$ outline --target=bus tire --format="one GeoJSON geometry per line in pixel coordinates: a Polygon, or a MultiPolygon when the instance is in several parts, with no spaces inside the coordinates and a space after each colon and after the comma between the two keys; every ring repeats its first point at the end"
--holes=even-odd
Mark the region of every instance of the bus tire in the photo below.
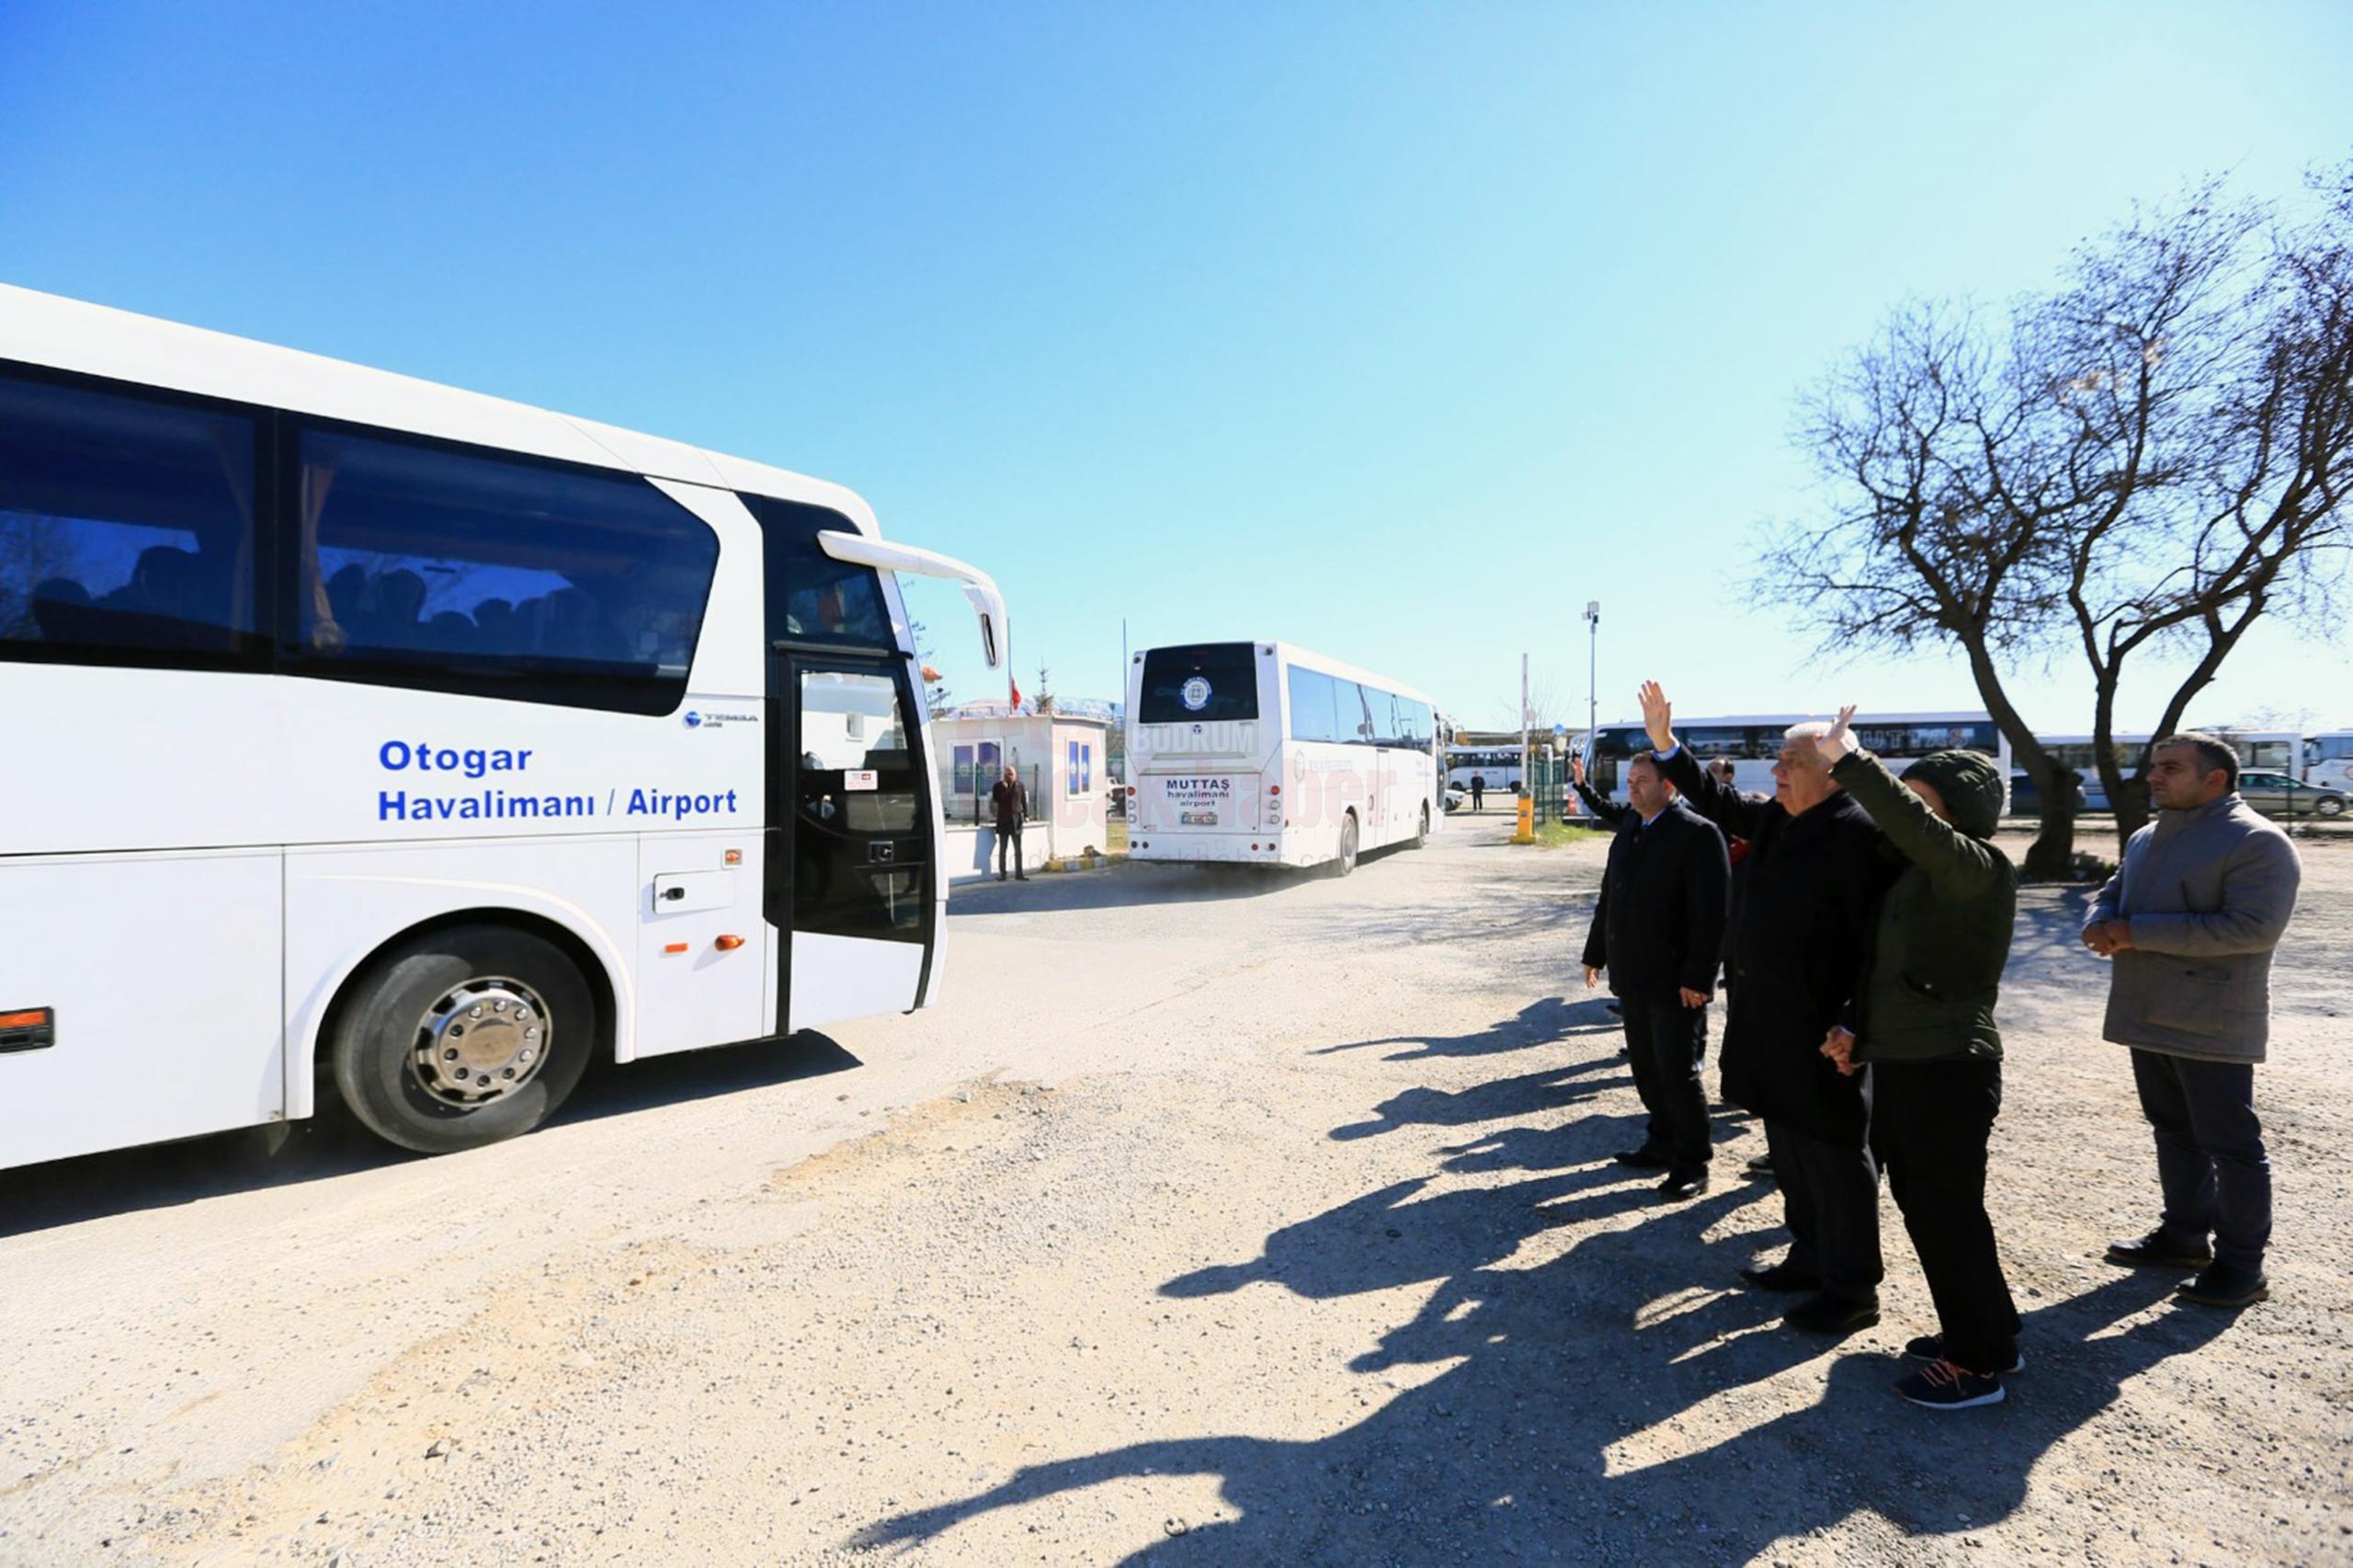
{"type": "Polygon", "coordinates": [[[1358,826],[1357,815],[1350,811],[1344,817],[1340,829],[1338,851],[1331,866],[1331,875],[1336,878],[1347,878],[1356,867],[1358,850],[1358,826]]]}
{"type": "Polygon", "coordinates": [[[451,927],[410,937],[380,955],[350,983],[340,1005],[331,1046],[335,1080],[343,1100],[367,1128],[395,1145],[424,1153],[454,1153],[519,1135],[544,1122],[576,1087],[600,1034],[595,995],[575,964],[551,942],[527,931],[488,924],[451,927]]]}
{"type": "Polygon", "coordinates": [[[1426,801],[1420,807],[1418,829],[1413,842],[1413,847],[1416,849],[1426,847],[1430,833],[1431,817],[1429,805],[1426,801]]]}

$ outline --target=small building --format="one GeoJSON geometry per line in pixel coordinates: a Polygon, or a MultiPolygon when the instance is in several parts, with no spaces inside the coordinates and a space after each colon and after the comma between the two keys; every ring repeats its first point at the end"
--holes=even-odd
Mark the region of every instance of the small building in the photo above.
{"type": "Polygon", "coordinates": [[[1025,862],[1033,869],[1051,857],[1108,849],[1110,720],[1091,713],[1017,710],[1005,703],[972,703],[931,721],[938,770],[937,783],[947,824],[947,873],[952,881],[994,873],[997,845],[989,792],[1007,763],[1015,767],[1029,791],[1030,817],[1022,845],[1025,862]]]}

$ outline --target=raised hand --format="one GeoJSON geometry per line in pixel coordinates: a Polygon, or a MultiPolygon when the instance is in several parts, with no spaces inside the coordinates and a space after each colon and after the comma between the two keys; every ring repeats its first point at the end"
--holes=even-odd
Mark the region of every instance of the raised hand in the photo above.
{"type": "Polygon", "coordinates": [[[1571,751],[1569,759],[1572,777],[1575,785],[1584,786],[1587,779],[1586,761],[1581,751],[1571,751]]]}
{"type": "Polygon", "coordinates": [[[1825,764],[1832,766],[1861,748],[1850,730],[1851,722],[1857,710],[1857,705],[1847,704],[1840,708],[1836,720],[1828,731],[1815,738],[1816,748],[1825,764]]]}
{"type": "Polygon", "coordinates": [[[1654,749],[1662,753],[1673,750],[1677,745],[1671,728],[1672,706],[1657,681],[1643,681],[1638,688],[1638,697],[1647,733],[1654,749]]]}

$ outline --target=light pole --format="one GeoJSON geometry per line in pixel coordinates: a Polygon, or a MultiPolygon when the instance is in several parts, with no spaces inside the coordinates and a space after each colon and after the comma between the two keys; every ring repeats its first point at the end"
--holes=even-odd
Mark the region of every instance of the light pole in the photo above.
{"type": "Polygon", "coordinates": [[[1597,630],[1600,612],[1599,601],[1588,601],[1584,616],[1589,626],[1588,728],[1586,754],[1589,760],[1594,737],[1597,731],[1597,630]]]}

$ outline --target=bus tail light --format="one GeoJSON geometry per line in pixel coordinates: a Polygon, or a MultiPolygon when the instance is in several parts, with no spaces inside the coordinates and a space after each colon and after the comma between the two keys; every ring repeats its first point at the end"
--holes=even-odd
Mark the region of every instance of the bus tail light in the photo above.
{"type": "Polygon", "coordinates": [[[49,1048],[54,1043],[54,1024],[53,1008],[43,1007],[0,1012],[0,1053],[49,1048]]]}
{"type": "Polygon", "coordinates": [[[1279,782],[1269,786],[1269,791],[1270,795],[1279,797],[1283,791],[1279,782]]]}

